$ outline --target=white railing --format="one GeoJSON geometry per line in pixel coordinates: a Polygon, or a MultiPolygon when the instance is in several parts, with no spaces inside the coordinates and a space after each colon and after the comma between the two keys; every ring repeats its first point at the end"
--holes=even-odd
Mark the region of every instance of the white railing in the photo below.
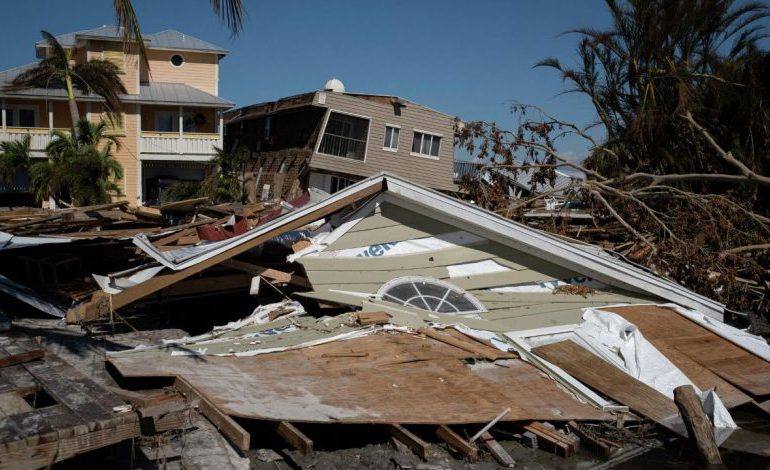
{"type": "Polygon", "coordinates": [[[144,154],[166,154],[189,155],[214,155],[215,151],[214,147],[222,148],[222,140],[218,134],[183,134],[182,137],[177,133],[143,132],[141,138],[141,146],[140,151],[144,154]]]}
{"type": "Polygon", "coordinates": [[[0,142],[20,141],[27,135],[31,136],[30,145],[33,157],[45,157],[45,148],[52,141],[52,136],[49,129],[35,128],[6,128],[5,132],[0,129],[0,142]]]}

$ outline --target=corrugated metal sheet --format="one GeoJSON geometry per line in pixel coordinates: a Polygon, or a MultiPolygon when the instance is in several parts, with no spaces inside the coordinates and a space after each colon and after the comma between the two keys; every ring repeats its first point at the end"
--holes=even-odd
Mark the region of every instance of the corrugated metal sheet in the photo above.
{"type": "MultiPolygon", "coordinates": [[[[511,185],[530,191],[532,187],[532,181],[537,168],[526,168],[526,163],[519,161],[515,161],[514,164],[521,167],[515,171],[504,168],[487,167],[484,163],[461,161],[454,161],[454,173],[455,181],[459,181],[466,176],[474,176],[486,180],[490,179],[490,173],[494,172],[503,176],[509,181],[511,185]]],[[[572,185],[574,178],[567,174],[557,170],[555,179],[552,184],[550,182],[545,184],[538,183],[535,187],[534,193],[541,193],[556,190],[563,190],[572,185]]]]}

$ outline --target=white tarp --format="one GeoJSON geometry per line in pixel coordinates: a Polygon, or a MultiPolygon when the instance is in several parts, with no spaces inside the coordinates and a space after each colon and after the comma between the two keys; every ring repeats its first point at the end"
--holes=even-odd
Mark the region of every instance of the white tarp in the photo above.
{"type": "Polygon", "coordinates": [[[58,317],[65,317],[66,311],[58,306],[44,299],[33,290],[27,287],[17,283],[0,274],[0,291],[5,293],[37,309],[42,312],[58,317]]]}
{"type": "Polygon", "coordinates": [[[591,351],[612,363],[633,377],[672,399],[674,388],[683,385],[691,385],[699,394],[705,410],[710,417],[715,427],[733,429],[738,428],[725,407],[713,389],[702,393],[696,385],[653,345],[647,341],[637,327],[617,314],[593,308],[586,308],[583,315],[584,322],[574,329],[574,334],[590,345],[591,351]]]}
{"type": "Polygon", "coordinates": [[[152,278],[165,268],[163,265],[155,265],[147,268],[136,270],[132,270],[130,275],[123,275],[123,273],[116,273],[108,276],[93,274],[92,276],[103,291],[109,294],[118,294],[124,290],[147,281],[152,278]]]}

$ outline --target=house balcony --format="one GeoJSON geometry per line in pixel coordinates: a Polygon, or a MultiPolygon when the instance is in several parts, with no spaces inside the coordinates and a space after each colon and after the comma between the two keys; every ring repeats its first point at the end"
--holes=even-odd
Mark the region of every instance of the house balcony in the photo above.
{"type": "Polygon", "coordinates": [[[6,127],[5,130],[0,129],[0,142],[4,142],[21,141],[26,136],[30,136],[31,157],[35,158],[46,158],[45,149],[53,138],[50,128],[38,128],[6,127]]]}
{"type": "Polygon", "coordinates": [[[173,160],[181,158],[196,161],[209,161],[216,155],[215,147],[222,148],[222,137],[217,133],[154,132],[142,131],[140,141],[140,151],[143,159],[152,160],[173,160]]]}

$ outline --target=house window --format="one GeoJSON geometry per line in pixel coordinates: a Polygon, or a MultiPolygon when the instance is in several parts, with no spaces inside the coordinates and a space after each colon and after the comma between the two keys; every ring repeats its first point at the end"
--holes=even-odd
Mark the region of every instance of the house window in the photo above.
{"type": "Polygon", "coordinates": [[[434,312],[450,314],[465,314],[485,312],[486,308],[478,299],[456,286],[447,282],[427,277],[409,276],[394,279],[383,285],[376,294],[383,300],[401,305],[434,312]]]}
{"type": "Polygon", "coordinates": [[[332,112],[329,116],[319,148],[318,152],[323,154],[347,158],[355,160],[363,161],[365,156],[369,126],[369,119],[363,118],[332,112]]]}
{"type": "Polygon", "coordinates": [[[441,138],[441,136],[418,131],[414,131],[414,134],[411,153],[414,155],[432,157],[438,158],[441,138]]]}
{"type": "Polygon", "coordinates": [[[397,151],[398,147],[399,141],[400,128],[398,126],[386,125],[385,133],[385,137],[383,147],[384,150],[393,151],[397,151]]]}
{"type": "Polygon", "coordinates": [[[330,194],[333,194],[353,184],[355,182],[347,178],[335,176],[330,176],[330,194]]]}
{"type": "Polygon", "coordinates": [[[156,125],[156,131],[161,132],[171,132],[178,131],[178,121],[175,113],[167,111],[161,111],[155,113],[156,125]]]}
{"type": "Polygon", "coordinates": [[[175,54],[171,56],[170,60],[171,64],[175,67],[181,67],[183,66],[185,61],[182,55],[178,54],[175,54]]]}
{"type": "Polygon", "coordinates": [[[6,125],[9,127],[37,127],[38,117],[37,106],[16,106],[12,105],[7,107],[6,108],[6,125]]]}

